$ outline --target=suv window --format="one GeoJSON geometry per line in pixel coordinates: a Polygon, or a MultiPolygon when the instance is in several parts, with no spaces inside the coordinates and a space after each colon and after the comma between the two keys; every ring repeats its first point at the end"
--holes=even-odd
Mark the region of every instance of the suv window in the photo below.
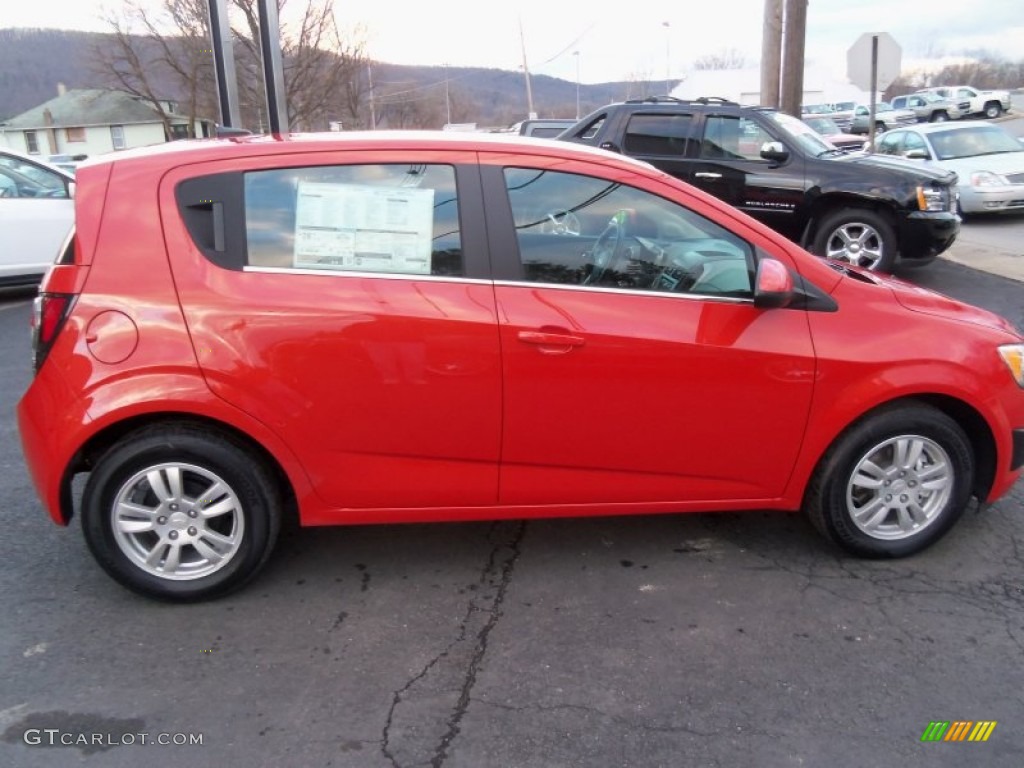
{"type": "Polygon", "coordinates": [[[700,149],[700,158],[705,159],[752,160],[761,161],[760,152],[762,146],[765,142],[772,141],[773,137],[755,121],[747,117],[727,116],[711,116],[706,119],[700,149]]]}
{"type": "Polygon", "coordinates": [[[525,279],[532,282],[748,298],[752,295],[753,249],[747,242],[690,209],[637,188],[584,175],[534,169],[506,168],[504,172],[515,223],[518,247],[525,279]]]}
{"type": "Polygon", "coordinates": [[[876,152],[880,154],[895,155],[899,155],[901,150],[901,145],[907,132],[899,131],[887,133],[877,144],[876,152]]]}
{"type": "Polygon", "coordinates": [[[370,165],[321,166],[247,172],[244,176],[244,201],[247,262],[250,266],[439,275],[462,275],[463,265],[454,168],[446,165],[384,164],[370,165]]]}
{"type": "Polygon", "coordinates": [[[687,138],[690,133],[693,120],[692,114],[634,114],[630,118],[626,128],[624,139],[624,149],[625,153],[685,156],[687,138]]]}

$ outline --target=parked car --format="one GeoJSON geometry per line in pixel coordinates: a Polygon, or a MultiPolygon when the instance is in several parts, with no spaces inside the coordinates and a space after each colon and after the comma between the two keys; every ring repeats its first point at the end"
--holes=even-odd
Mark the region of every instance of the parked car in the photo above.
{"type": "Polygon", "coordinates": [[[970,86],[960,85],[958,86],[944,86],[922,89],[921,93],[931,93],[958,103],[961,107],[965,117],[982,117],[993,119],[1010,110],[1011,102],[1009,92],[1004,90],[980,90],[970,86]]]}
{"type": "Polygon", "coordinates": [[[923,266],[952,244],[960,229],[954,201],[954,174],[904,161],[853,155],[839,151],[800,120],[778,111],[712,98],[686,101],[664,97],[610,104],[585,117],[557,138],[628,154],[641,159],[732,204],[822,257],[849,262],[879,271],[890,272],[899,264],[923,266]]]}
{"type": "Polygon", "coordinates": [[[893,97],[890,103],[895,110],[906,109],[914,112],[918,122],[940,122],[959,119],[968,114],[966,102],[960,105],[949,99],[941,97],[936,94],[927,93],[915,93],[893,97]]]}
{"type": "Polygon", "coordinates": [[[827,116],[837,124],[842,132],[848,133],[852,119],[854,103],[837,103],[829,102],[805,105],[801,106],[801,117],[814,116],[827,116]]]}
{"type": "Polygon", "coordinates": [[[436,132],[356,133],[209,141],[118,153],[80,167],[76,234],[43,283],[33,317],[35,377],[17,407],[20,436],[33,481],[53,521],[65,526],[76,512],[97,562],[118,581],[144,594],[178,601],[221,595],[250,579],[268,559],[282,521],[290,513],[309,525],[751,509],[803,510],[829,539],[858,556],[899,557],[920,551],[948,532],[973,495],[990,502],[1008,492],[1024,466],[1024,337],[997,316],[885,276],[817,259],[751,217],[643,162],[587,147],[514,137],[436,132]]]}
{"type": "MultiPolygon", "coordinates": [[[[911,125],[917,122],[917,115],[909,109],[895,109],[887,102],[877,102],[875,111],[874,124],[876,134],[898,126],[911,125]]],[[[850,130],[854,134],[870,134],[870,107],[866,105],[859,105],[855,108],[850,130]]]]}
{"type": "Polygon", "coordinates": [[[842,131],[837,123],[830,116],[823,114],[804,114],[801,120],[835,147],[847,151],[859,151],[864,149],[866,142],[864,138],[842,131]]]}
{"type": "Polygon", "coordinates": [[[570,118],[549,118],[545,119],[530,119],[524,120],[517,124],[514,132],[526,136],[532,136],[540,138],[552,138],[556,137],[563,131],[574,124],[576,121],[570,118]]]}
{"type": "Polygon", "coordinates": [[[960,210],[965,214],[1024,212],[1024,145],[1001,126],[983,121],[966,121],[948,125],[920,125],[910,129],[889,131],[877,140],[878,153],[926,161],[930,165],[957,172],[960,210]]]}
{"type": "Polygon", "coordinates": [[[12,149],[0,148],[0,286],[30,285],[39,282],[47,268],[55,259],[73,224],[74,208],[72,197],[74,177],[65,171],[12,149]]]}

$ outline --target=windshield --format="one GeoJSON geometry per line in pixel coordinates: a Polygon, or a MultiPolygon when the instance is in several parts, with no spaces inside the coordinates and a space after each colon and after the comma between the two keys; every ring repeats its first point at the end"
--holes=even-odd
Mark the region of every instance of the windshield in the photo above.
{"type": "Polygon", "coordinates": [[[768,116],[792,141],[799,145],[804,152],[816,156],[836,148],[817,133],[809,126],[803,122],[787,114],[778,112],[769,112],[768,116]]]}
{"type": "Polygon", "coordinates": [[[1023,152],[1024,148],[1013,136],[999,126],[987,125],[974,127],[954,128],[929,134],[937,159],[944,160],[1010,152],[1023,152]]]}
{"type": "Polygon", "coordinates": [[[821,116],[808,116],[802,119],[808,125],[818,133],[826,136],[835,135],[843,132],[832,118],[821,116]]]}

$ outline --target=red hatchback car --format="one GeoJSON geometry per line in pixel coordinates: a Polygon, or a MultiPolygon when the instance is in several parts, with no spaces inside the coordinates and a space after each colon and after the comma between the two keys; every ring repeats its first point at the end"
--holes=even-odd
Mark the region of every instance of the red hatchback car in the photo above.
{"type": "Polygon", "coordinates": [[[1024,463],[1024,338],[997,316],[893,279],[816,258],[728,205],[636,160],[573,144],[496,136],[399,132],[209,140],[123,153],[83,165],[77,172],[76,231],[41,287],[34,318],[36,376],[17,408],[21,438],[34,483],[54,522],[66,525],[77,508],[88,544],[105,571],[131,589],[168,600],[191,600],[221,595],[252,577],[269,556],[284,515],[312,525],[753,509],[805,510],[824,535],[853,554],[895,557],[919,551],[948,531],[972,497],[994,502],[1013,485],[1024,463]],[[89,473],[80,500],[72,492],[73,477],[89,473]]]}

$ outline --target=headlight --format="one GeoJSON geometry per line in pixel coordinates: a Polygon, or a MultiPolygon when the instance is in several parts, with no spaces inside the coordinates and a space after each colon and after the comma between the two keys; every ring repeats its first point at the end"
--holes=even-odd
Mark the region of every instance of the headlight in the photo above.
{"type": "Polygon", "coordinates": [[[1024,387],[1024,344],[1011,344],[998,347],[999,354],[1003,359],[1019,386],[1024,387]]]}
{"type": "Polygon", "coordinates": [[[983,187],[988,186],[1002,186],[1007,184],[1006,178],[989,171],[976,171],[971,173],[970,178],[970,182],[971,186],[983,187]]]}
{"type": "Polygon", "coordinates": [[[923,211],[945,211],[950,209],[950,205],[949,188],[943,187],[929,187],[919,186],[917,189],[917,196],[919,209],[923,211]]]}

